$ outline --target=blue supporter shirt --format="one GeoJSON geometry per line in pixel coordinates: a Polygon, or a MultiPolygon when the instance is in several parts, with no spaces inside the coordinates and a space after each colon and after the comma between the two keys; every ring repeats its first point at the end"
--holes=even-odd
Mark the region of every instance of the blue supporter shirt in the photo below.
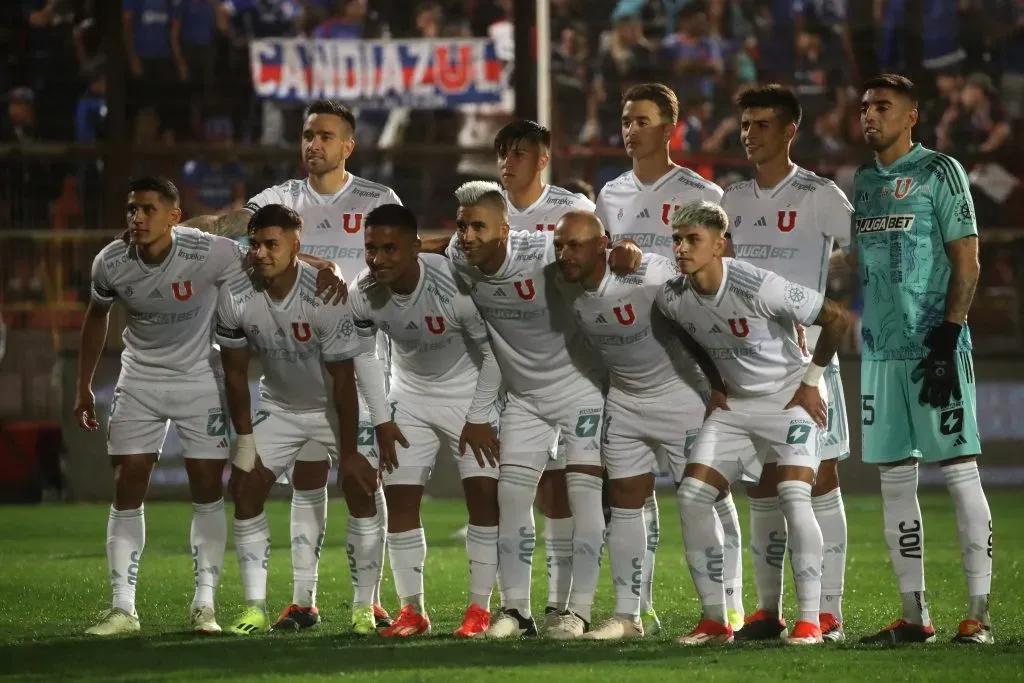
{"type": "Polygon", "coordinates": [[[200,161],[189,161],[184,167],[182,175],[184,184],[195,189],[199,202],[212,209],[219,210],[230,206],[235,199],[235,184],[244,181],[244,173],[241,167],[236,163],[220,164],[210,164],[200,161]]]}
{"type": "Polygon", "coordinates": [[[144,59],[167,59],[171,57],[170,38],[170,24],[173,8],[170,0],[124,0],[123,11],[132,13],[134,46],[137,55],[144,59]]]}
{"type": "Polygon", "coordinates": [[[211,44],[214,36],[215,26],[215,14],[216,4],[215,0],[175,0],[174,18],[181,21],[181,40],[184,45],[207,46],[211,44]]]}

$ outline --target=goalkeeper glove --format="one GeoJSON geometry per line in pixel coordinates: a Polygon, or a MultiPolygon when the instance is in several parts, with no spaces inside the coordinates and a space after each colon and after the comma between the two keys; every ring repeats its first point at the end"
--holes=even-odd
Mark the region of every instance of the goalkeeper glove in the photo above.
{"type": "Polygon", "coordinates": [[[924,343],[929,349],[928,355],[920,361],[911,374],[911,381],[915,383],[922,382],[918,401],[924,405],[929,405],[940,409],[946,407],[953,400],[960,401],[962,396],[955,356],[955,352],[962,326],[945,320],[929,334],[924,343]]]}

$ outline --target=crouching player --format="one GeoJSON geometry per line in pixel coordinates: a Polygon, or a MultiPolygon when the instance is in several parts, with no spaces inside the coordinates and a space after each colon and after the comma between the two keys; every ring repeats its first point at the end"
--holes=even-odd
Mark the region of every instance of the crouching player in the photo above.
{"type": "Polygon", "coordinates": [[[815,644],[823,642],[818,619],[823,555],[822,535],[811,506],[811,489],[820,459],[819,449],[827,426],[827,398],[822,377],[850,322],[849,314],[817,292],[752,265],[722,257],[729,218],[719,205],[697,201],[674,210],[671,219],[677,263],[683,275],[667,283],[656,300],[663,313],[683,326],[717,363],[730,398],[713,391],[710,413],[693,445],[678,494],[687,562],[703,607],[703,617],[696,628],[678,641],[687,645],[732,641],[733,633],[727,621],[725,588],[722,582],[724,533],[713,513],[715,499],[740,477],[756,482],[766,461],[777,463],[779,500],[789,528],[790,554],[798,602],[798,620],[787,642],[794,644],[815,644]],[[821,326],[822,330],[810,364],[802,354],[794,323],[821,326]]]}

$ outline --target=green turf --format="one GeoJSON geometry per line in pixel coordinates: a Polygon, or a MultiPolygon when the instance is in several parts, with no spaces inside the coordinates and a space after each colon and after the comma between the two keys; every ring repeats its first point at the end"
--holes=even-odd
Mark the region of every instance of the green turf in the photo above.
{"type": "MultiPolygon", "coordinates": [[[[436,635],[410,642],[356,639],[345,634],[351,591],[342,543],[345,531],[345,506],[331,503],[327,544],[322,557],[319,601],[324,622],[315,633],[290,636],[200,639],[184,632],[192,587],[191,562],[185,548],[192,509],[186,504],[147,505],[147,546],[141,567],[138,609],[143,625],[142,637],[96,640],[79,635],[109,603],[103,538],[108,507],[97,504],[0,509],[4,539],[0,551],[0,679],[14,681],[213,681],[367,679],[394,681],[556,680],[560,682],[648,680],[883,680],[1019,680],[1024,678],[1024,598],[1019,591],[1024,553],[1024,511],[1019,494],[998,493],[990,496],[996,527],[996,566],[992,609],[998,645],[984,649],[948,645],[959,620],[965,595],[954,518],[945,494],[928,494],[922,498],[926,529],[926,557],[931,608],[941,644],[887,650],[849,646],[808,648],[735,646],[693,650],[675,645],[674,638],[694,626],[698,607],[683,558],[676,508],[669,495],[662,495],[662,543],[658,553],[655,601],[665,627],[663,635],[628,644],[554,643],[540,640],[500,643],[455,641],[448,635],[460,622],[467,580],[463,541],[450,539],[465,515],[457,502],[431,501],[424,508],[429,544],[426,573],[427,597],[436,635]]],[[[847,498],[850,549],[844,606],[847,635],[853,639],[886,625],[897,616],[898,602],[881,531],[881,509],[876,497],[847,498]]],[[[269,507],[274,542],[269,589],[272,610],[281,609],[291,597],[287,504],[273,503],[269,507]]],[[[234,552],[229,547],[219,600],[222,626],[233,616],[241,594],[234,552]]],[[[544,606],[543,550],[535,560],[534,608],[544,606]]],[[[600,587],[594,618],[608,615],[612,592],[606,572],[600,587]]],[[[748,559],[745,569],[747,609],[753,604],[753,578],[748,559]]],[[[396,609],[392,578],[385,573],[386,607],[396,609]]],[[[792,615],[792,589],[789,583],[787,610],[792,615]]],[[[744,500],[740,500],[741,520],[746,520],[744,500]]]]}

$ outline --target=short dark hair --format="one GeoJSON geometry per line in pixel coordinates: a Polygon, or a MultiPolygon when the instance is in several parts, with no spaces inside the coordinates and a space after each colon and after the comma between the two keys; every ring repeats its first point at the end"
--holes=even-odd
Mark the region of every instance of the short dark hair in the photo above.
{"type": "Polygon", "coordinates": [[[595,200],[595,195],[593,186],[584,180],[580,179],[573,179],[566,183],[563,187],[567,190],[574,193],[582,195],[592,202],[595,200]]]}
{"type": "Polygon", "coordinates": [[[534,121],[525,119],[520,119],[505,125],[497,134],[494,140],[494,148],[497,154],[503,157],[519,142],[532,142],[545,148],[551,148],[551,134],[549,129],[534,121]]]}
{"type": "Polygon", "coordinates": [[[702,13],[707,14],[709,9],[707,0],[691,0],[682,6],[677,13],[676,18],[681,21],[686,21],[702,13]]]}
{"type": "Polygon", "coordinates": [[[622,97],[621,103],[623,107],[628,101],[650,101],[656,104],[663,119],[673,124],[677,123],[679,115],[679,101],[674,91],[669,87],[660,83],[647,83],[633,86],[626,90],[622,97]]]}
{"type": "Polygon", "coordinates": [[[131,181],[129,187],[129,192],[135,193],[140,192],[155,192],[163,199],[176,207],[179,205],[180,199],[179,191],[173,182],[167,178],[162,176],[144,176],[131,181]]]}
{"type": "Polygon", "coordinates": [[[252,235],[259,230],[271,227],[278,227],[284,230],[302,231],[302,219],[297,212],[281,204],[268,204],[258,209],[250,218],[247,229],[248,234],[252,235]]]}
{"type": "Polygon", "coordinates": [[[872,89],[888,89],[909,98],[915,107],[918,103],[918,93],[916,85],[910,79],[903,75],[891,73],[884,73],[867,80],[863,85],[862,93],[872,89]]]}
{"type": "Polygon", "coordinates": [[[385,204],[375,208],[365,216],[365,228],[384,227],[392,227],[397,228],[404,232],[408,232],[414,235],[418,234],[418,226],[415,214],[405,206],[398,204],[385,204]]]}
{"type": "Polygon", "coordinates": [[[337,100],[327,99],[317,99],[310,103],[304,111],[303,120],[314,114],[324,114],[337,116],[346,122],[354,133],[356,129],[356,120],[354,115],[349,108],[337,100]]]}
{"type": "Polygon", "coordinates": [[[740,93],[735,99],[736,104],[739,109],[760,108],[770,108],[774,110],[777,116],[787,124],[791,122],[799,126],[802,119],[802,108],[796,94],[788,87],[776,83],[772,83],[751,88],[740,93]]]}

